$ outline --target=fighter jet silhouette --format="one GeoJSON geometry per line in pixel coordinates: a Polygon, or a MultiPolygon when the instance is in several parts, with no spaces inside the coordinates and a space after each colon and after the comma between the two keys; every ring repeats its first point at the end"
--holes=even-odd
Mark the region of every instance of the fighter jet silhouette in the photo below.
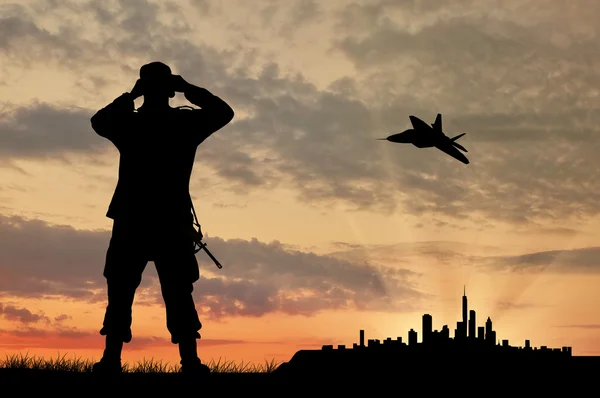
{"type": "Polygon", "coordinates": [[[389,136],[386,138],[380,138],[377,140],[385,140],[396,143],[410,143],[419,148],[435,147],[465,164],[469,164],[469,161],[464,154],[457,150],[457,148],[465,152],[469,152],[462,146],[455,141],[467,133],[463,133],[451,138],[445,135],[442,130],[442,115],[438,113],[434,122],[430,127],[427,123],[415,116],[409,116],[413,128],[400,133],[389,136]]]}

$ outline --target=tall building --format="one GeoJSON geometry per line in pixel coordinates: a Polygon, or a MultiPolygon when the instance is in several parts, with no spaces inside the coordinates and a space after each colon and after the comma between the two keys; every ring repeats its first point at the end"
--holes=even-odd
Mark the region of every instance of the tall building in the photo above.
{"type": "Polygon", "coordinates": [[[422,318],[422,341],[425,342],[429,342],[432,334],[432,316],[429,314],[424,314],[422,318]]]}
{"type": "Polygon", "coordinates": [[[467,325],[463,322],[458,320],[457,325],[455,332],[455,338],[459,339],[463,339],[466,338],[467,334],[467,325]]]}
{"type": "Polygon", "coordinates": [[[483,326],[479,326],[478,329],[478,337],[477,335],[478,340],[484,340],[485,338],[485,327],[483,326]]]}
{"type": "Polygon", "coordinates": [[[445,340],[449,339],[450,337],[450,331],[448,325],[443,325],[442,329],[440,333],[440,337],[445,340]]]}
{"type": "Polygon", "coordinates": [[[466,292],[466,286],[464,286],[464,291],[462,299],[462,321],[465,327],[468,323],[467,314],[468,308],[466,292]]]}
{"type": "Polygon", "coordinates": [[[476,314],[475,310],[470,310],[469,329],[469,333],[468,337],[471,339],[476,339],[476,314]]]}
{"type": "Polygon", "coordinates": [[[485,324],[485,338],[486,342],[488,342],[492,344],[495,344],[495,336],[493,333],[491,317],[488,317],[485,324]]]}
{"type": "Polygon", "coordinates": [[[413,329],[411,328],[408,334],[409,342],[409,346],[416,346],[417,342],[417,332],[413,329]]]}
{"type": "Polygon", "coordinates": [[[364,347],[365,346],[364,341],[364,330],[360,330],[360,347],[364,347]]]}

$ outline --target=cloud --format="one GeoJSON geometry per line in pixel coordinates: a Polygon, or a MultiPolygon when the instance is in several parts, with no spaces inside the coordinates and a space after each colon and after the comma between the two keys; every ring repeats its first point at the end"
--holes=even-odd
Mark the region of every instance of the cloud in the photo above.
{"type": "MultiPolygon", "coordinates": [[[[56,349],[88,349],[91,347],[96,347],[100,348],[103,344],[103,338],[98,331],[87,331],[72,327],[56,326],[55,327],[46,329],[31,327],[23,327],[15,329],[0,329],[0,347],[11,349],[51,348],[56,349]]],[[[140,336],[136,335],[131,342],[127,344],[127,349],[136,350],[141,350],[149,347],[168,346],[172,346],[170,339],[161,337],[142,335],[140,336]]],[[[198,343],[200,347],[228,345],[247,344],[251,342],[241,340],[219,339],[206,339],[202,338],[198,343]]],[[[260,341],[253,344],[260,344],[260,341]]]]}
{"type": "Polygon", "coordinates": [[[54,320],[56,322],[60,322],[73,318],[69,315],[65,314],[61,314],[61,315],[55,317],[54,320]]]}
{"type": "Polygon", "coordinates": [[[538,304],[527,302],[523,302],[521,303],[515,302],[499,301],[496,305],[497,309],[503,311],[510,310],[514,310],[527,309],[543,307],[543,306],[538,304]]]}
{"type": "MultiPolygon", "coordinates": [[[[0,329],[0,347],[7,349],[31,349],[35,348],[58,349],[89,349],[93,347],[101,348],[103,341],[98,332],[87,331],[83,331],[76,328],[58,327],[50,329],[33,328],[29,327],[28,328],[12,329],[0,329]]],[[[170,339],[150,336],[137,336],[128,345],[127,349],[136,350],[140,350],[148,347],[163,346],[171,345],[170,339]]]]}
{"type": "Polygon", "coordinates": [[[205,16],[209,15],[210,12],[212,8],[212,3],[208,0],[190,0],[190,4],[194,7],[205,16]]]}
{"type": "Polygon", "coordinates": [[[25,107],[6,106],[0,113],[0,157],[7,158],[23,158],[50,159],[61,158],[67,153],[92,153],[106,151],[108,141],[99,139],[91,127],[90,119],[94,112],[86,109],[61,107],[37,102],[25,107]]]}
{"type": "MultiPolygon", "coordinates": [[[[327,92],[321,92],[299,75],[290,79],[280,74],[277,63],[266,64],[258,78],[249,77],[244,71],[227,72],[227,65],[235,60],[231,55],[202,44],[192,44],[188,40],[145,36],[136,31],[140,36],[137,40],[140,46],[131,48],[128,41],[110,42],[116,53],[134,55],[145,58],[149,52],[173,65],[183,76],[193,76],[192,81],[213,81],[212,89],[235,107],[258,115],[252,118],[236,121],[226,128],[229,133],[219,132],[210,142],[211,148],[201,147],[197,155],[222,177],[231,181],[235,191],[256,187],[272,187],[287,183],[300,190],[303,198],[342,197],[358,208],[371,207],[376,202],[388,210],[393,206],[392,195],[379,188],[383,185],[377,178],[380,174],[374,167],[364,166],[371,156],[365,146],[373,146],[369,139],[356,137],[368,130],[369,112],[360,102],[327,92]],[[257,149],[263,151],[271,148],[274,157],[257,156],[252,150],[257,149]],[[342,131],[346,139],[336,141],[334,133],[342,131]],[[362,149],[348,158],[347,148],[362,149]],[[339,114],[347,114],[346,118],[340,119],[339,114]],[[293,138],[298,132],[302,137],[293,138]]],[[[54,145],[63,147],[64,151],[106,144],[105,140],[83,132],[91,130],[84,119],[68,129],[69,139],[63,144],[59,139],[54,145]]],[[[34,112],[34,117],[19,121],[25,131],[34,131],[39,135],[51,137],[53,132],[42,128],[54,117],[69,122],[69,115],[59,111],[52,113],[49,105],[42,105],[43,112],[34,112]]],[[[15,139],[13,123],[6,126],[6,151],[14,155],[20,154],[21,147],[15,139]]],[[[148,23],[154,21],[154,7],[143,12],[144,6],[135,12],[136,18],[146,18],[148,23]]],[[[99,49],[91,47],[86,50],[89,54],[98,51],[98,56],[103,54],[99,49]]],[[[20,40],[21,36],[18,29],[10,40],[20,40]]],[[[16,137],[25,142],[22,132],[16,137]]],[[[18,115],[27,114],[27,110],[20,110],[18,115]]],[[[60,37],[51,36],[57,41],[62,41],[60,37]]],[[[127,32],[137,29],[129,26],[127,32]]],[[[124,30],[119,24],[118,31],[124,30]]]]}
{"type": "Polygon", "coordinates": [[[64,297],[89,300],[97,297],[93,292],[104,288],[105,283],[102,279],[102,271],[106,250],[111,234],[106,231],[79,231],[64,225],[54,226],[38,220],[28,220],[15,216],[0,216],[0,267],[3,277],[0,281],[0,292],[13,296],[38,298],[38,297],[59,295],[64,297]]]}
{"type": "MultiPolygon", "coordinates": [[[[0,348],[10,350],[53,349],[65,350],[90,349],[102,349],[104,345],[104,338],[96,331],[85,331],[74,328],[62,328],[46,329],[26,327],[19,329],[0,329],[0,348]]],[[[331,340],[313,339],[301,339],[281,341],[253,341],[229,339],[207,339],[203,338],[197,341],[199,349],[216,346],[237,345],[294,345],[298,347],[311,349],[318,348],[325,344],[337,343],[331,340]]],[[[136,351],[157,347],[172,347],[171,339],[145,335],[135,335],[131,342],[127,344],[126,349],[136,351]]]]}
{"type": "Polygon", "coordinates": [[[58,60],[68,64],[68,59],[79,60],[86,56],[80,35],[73,34],[76,27],[63,24],[58,32],[54,33],[39,26],[35,23],[31,15],[24,6],[15,4],[2,5],[1,31],[0,47],[6,54],[15,56],[10,63],[14,66],[22,66],[31,61],[35,62],[45,59],[50,62],[58,60]]]}
{"type": "Polygon", "coordinates": [[[38,314],[35,314],[25,308],[20,308],[10,305],[5,305],[0,302],[0,316],[4,317],[6,320],[19,322],[25,324],[36,323],[41,322],[50,323],[50,319],[42,313],[38,314]]]}
{"type": "Polygon", "coordinates": [[[439,272],[440,268],[445,270],[455,267],[471,265],[470,257],[475,256],[486,258],[498,253],[503,253],[502,248],[488,245],[470,244],[453,241],[422,241],[420,242],[408,242],[385,245],[358,245],[354,244],[344,247],[343,243],[337,242],[333,243],[334,251],[328,252],[330,256],[352,262],[374,261],[378,263],[391,266],[393,264],[401,265],[414,272],[423,268],[432,266],[437,268],[435,272],[439,272]]]}
{"type": "MultiPolygon", "coordinates": [[[[237,239],[226,240],[214,237],[205,239],[211,250],[224,266],[223,270],[218,272],[208,257],[202,252],[197,255],[201,266],[201,278],[195,285],[194,293],[199,311],[206,317],[219,318],[230,316],[258,316],[275,312],[309,316],[323,310],[354,308],[361,310],[411,311],[425,295],[418,291],[418,274],[407,270],[382,267],[365,262],[357,263],[290,249],[279,241],[266,243],[253,239],[249,241],[237,239]]],[[[105,301],[105,282],[102,273],[110,232],[78,230],[68,226],[52,225],[37,220],[0,216],[0,271],[3,277],[0,283],[0,295],[19,297],[82,300],[95,303],[105,301]]],[[[150,264],[138,292],[138,299],[146,305],[163,304],[156,272],[150,264]]]]}
{"type": "Polygon", "coordinates": [[[535,272],[578,273],[596,273],[600,271],[600,247],[588,247],[568,250],[561,250],[545,251],[512,256],[471,257],[471,262],[478,267],[492,267],[498,270],[512,272],[535,272]]]}
{"type": "Polygon", "coordinates": [[[396,174],[398,185],[419,192],[406,200],[407,211],[419,214],[433,212],[460,217],[481,213],[488,217],[516,223],[530,222],[536,219],[558,219],[586,214],[597,214],[597,194],[599,187],[587,177],[589,169],[597,167],[598,159],[591,153],[597,151],[598,123],[594,110],[597,104],[598,75],[590,63],[599,56],[593,49],[596,41],[594,33],[583,34],[590,21],[588,7],[578,4],[568,5],[568,19],[582,27],[575,30],[563,22],[566,11],[549,3],[538,7],[539,2],[507,2],[520,12],[508,15],[501,6],[496,9],[473,2],[429,3],[379,1],[365,5],[351,4],[340,16],[338,28],[346,34],[335,40],[334,47],[347,56],[361,72],[362,79],[372,87],[371,97],[384,98],[378,104],[384,126],[406,126],[406,114],[418,114],[433,119],[437,111],[445,114],[445,126],[449,131],[468,132],[465,138],[473,168],[443,167],[444,159],[427,155],[427,162],[419,162],[412,156],[401,164],[420,171],[396,174]],[[582,96],[591,100],[581,101],[582,96]]]}
{"type": "MultiPolygon", "coordinates": [[[[277,58],[265,63],[269,51],[260,47],[219,46],[209,38],[191,39],[194,31],[182,8],[140,1],[118,3],[114,9],[90,2],[77,8],[80,21],[100,29],[98,34],[71,34],[81,28],[67,18],[57,21],[59,29],[49,30],[37,25],[46,8],[7,7],[2,46],[17,64],[52,63],[85,79],[101,79],[109,75],[136,78],[138,66],[150,59],[162,59],[193,82],[210,82],[209,89],[229,102],[236,111],[236,120],[201,145],[197,156],[236,192],[285,186],[295,190],[301,200],[316,206],[342,205],[346,208],[390,213],[399,210],[417,216],[435,215],[452,224],[474,223],[478,228],[489,228],[482,220],[500,221],[518,225],[572,218],[583,220],[598,213],[600,183],[589,177],[589,171],[600,167],[598,156],[598,74],[593,66],[599,61],[592,22],[597,13],[581,4],[562,5],[527,1],[500,3],[494,9],[476,2],[397,2],[385,1],[348,5],[340,12],[304,2],[285,8],[258,7],[251,21],[283,21],[295,6],[305,10],[306,20],[329,23],[336,35],[322,38],[354,65],[353,76],[340,76],[327,87],[319,87],[299,71],[283,70],[277,58]],[[409,113],[432,119],[438,111],[444,114],[444,127],[450,132],[468,132],[462,141],[469,150],[470,165],[465,167],[439,151],[378,142],[373,138],[408,127],[409,113]]],[[[107,143],[95,136],[74,133],[84,122],[68,122],[78,117],[60,110],[53,117],[47,104],[18,111],[0,136],[7,142],[4,153],[33,154],[35,149],[98,150],[107,143]],[[41,126],[60,116],[72,132],[56,136],[56,142],[19,143],[15,130],[50,136],[41,126]]],[[[196,10],[212,13],[219,3],[195,2],[196,10]]],[[[73,12],[76,3],[65,2],[56,9],[63,13],[73,12]]],[[[106,98],[107,102],[128,88],[116,90],[106,98]]]]}
{"type": "Polygon", "coordinates": [[[600,324],[588,324],[584,325],[560,325],[556,327],[566,328],[570,328],[589,329],[600,329],[600,324]]]}
{"type": "Polygon", "coordinates": [[[571,237],[576,235],[583,234],[583,232],[581,231],[569,228],[564,228],[558,227],[556,228],[544,228],[540,229],[538,233],[540,234],[549,235],[555,235],[560,236],[571,237]]]}
{"type": "MultiPolygon", "coordinates": [[[[346,248],[337,242],[332,246],[336,249],[328,253],[329,256],[355,263],[359,263],[367,260],[379,264],[401,266],[410,272],[425,272],[429,269],[436,273],[443,272],[450,269],[470,268],[486,272],[503,272],[525,274],[535,274],[540,272],[573,274],[592,273],[600,272],[600,247],[587,247],[571,249],[543,251],[510,255],[506,255],[506,249],[500,246],[483,245],[450,241],[425,241],[421,242],[411,242],[387,245],[364,245],[356,247],[351,246],[346,248]]],[[[499,307],[512,307],[541,306],[536,303],[521,303],[511,300],[497,303],[499,307]]],[[[520,277],[518,282],[512,282],[513,288],[520,289],[517,285],[528,284],[536,280],[520,277]]]]}

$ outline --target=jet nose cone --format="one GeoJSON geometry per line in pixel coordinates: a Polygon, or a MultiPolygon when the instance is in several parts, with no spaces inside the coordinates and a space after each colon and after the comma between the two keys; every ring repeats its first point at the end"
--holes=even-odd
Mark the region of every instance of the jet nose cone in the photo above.
{"type": "Polygon", "coordinates": [[[388,141],[396,143],[410,143],[411,141],[411,137],[409,136],[404,132],[396,134],[395,134],[388,137],[387,138],[388,141]]]}

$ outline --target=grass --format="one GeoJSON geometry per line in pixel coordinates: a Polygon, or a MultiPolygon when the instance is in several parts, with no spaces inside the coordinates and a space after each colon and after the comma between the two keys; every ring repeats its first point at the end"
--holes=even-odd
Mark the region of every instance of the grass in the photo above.
{"type": "MultiPolygon", "coordinates": [[[[5,359],[0,361],[0,369],[34,369],[41,370],[78,372],[80,373],[91,372],[92,365],[96,362],[94,359],[68,358],[66,353],[62,357],[59,352],[58,357],[47,359],[43,357],[29,356],[28,353],[24,355],[20,354],[6,355],[5,359]]],[[[237,363],[219,358],[217,361],[212,359],[205,364],[215,373],[271,373],[281,364],[274,360],[269,361],[265,360],[265,364],[243,363],[237,363]]],[[[149,359],[144,359],[131,365],[127,362],[123,363],[123,372],[128,373],[143,373],[147,374],[160,373],[179,373],[181,368],[179,364],[173,364],[165,363],[161,360],[149,359]]]]}

